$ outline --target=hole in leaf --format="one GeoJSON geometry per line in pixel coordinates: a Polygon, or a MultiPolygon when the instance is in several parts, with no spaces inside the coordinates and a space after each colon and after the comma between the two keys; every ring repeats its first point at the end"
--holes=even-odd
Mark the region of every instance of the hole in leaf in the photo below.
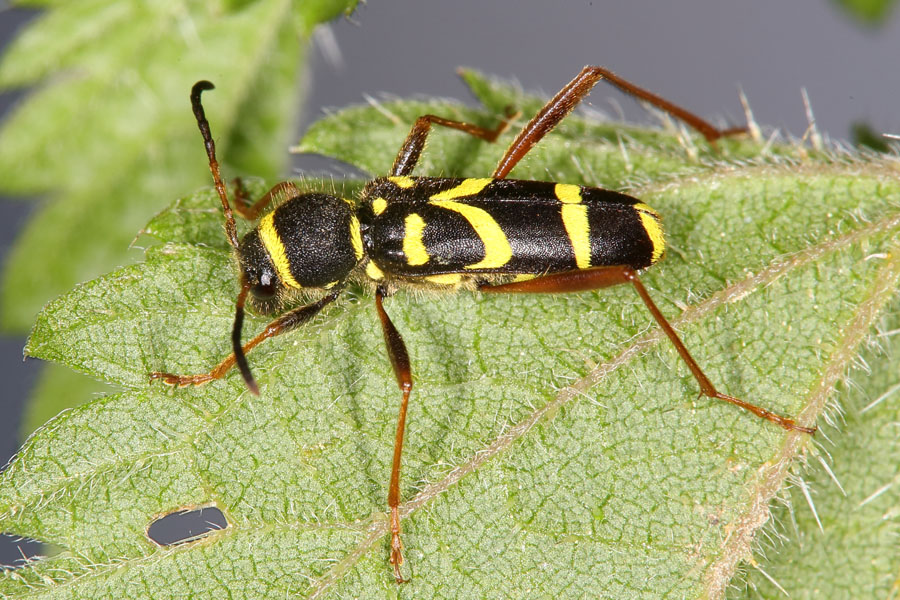
{"type": "Polygon", "coordinates": [[[155,543],[161,546],[169,546],[191,542],[206,536],[211,532],[228,528],[228,522],[221,510],[213,506],[199,508],[179,510],[168,514],[153,521],[147,529],[146,535],[155,543]]]}
{"type": "Polygon", "coordinates": [[[45,558],[48,554],[47,550],[48,546],[41,541],[12,534],[0,533],[0,570],[20,568],[31,562],[45,558]]]}

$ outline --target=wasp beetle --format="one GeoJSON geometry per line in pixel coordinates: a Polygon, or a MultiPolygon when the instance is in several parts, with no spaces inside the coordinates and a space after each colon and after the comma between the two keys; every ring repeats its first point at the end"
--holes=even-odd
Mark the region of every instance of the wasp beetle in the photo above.
{"type": "Polygon", "coordinates": [[[236,364],[250,391],[259,393],[245,355],[261,342],[303,324],[336,299],[349,281],[364,281],[372,289],[388,353],[402,395],[396,433],[388,499],[390,514],[390,559],[397,582],[403,582],[399,479],[408,400],[413,387],[411,364],[403,339],[383,307],[383,300],[401,288],[423,288],[448,291],[470,290],[492,293],[559,293],[591,290],[630,283],[700,385],[702,395],[730,402],[786,429],[813,434],[816,427],[801,426],[793,420],[715,390],[641,283],[638,272],[660,261],[666,250],[660,215],[638,199],[613,191],[564,183],[506,179],[513,167],[585,97],[595,84],[604,79],[632,96],[661,108],[700,132],[711,143],[723,136],[743,132],[744,128],[721,130],[664,99],[630,83],[603,68],[589,65],[561,90],[520,130],[490,177],[462,179],[412,176],[432,125],[448,127],[493,142],[517,115],[510,115],[493,130],[429,114],[416,119],[387,176],[369,181],[356,201],[321,193],[303,193],[291,182],[280,182],[250,208],[234,208],[253,220],[271,203],[277,206],[240,240],[201,101],[202,93],[215,87],[205,80],[193,85],[191,105],[204,141],[214,182],[224,210],[226,234],[242,271],[232,334],[233,352],[208,373],[188,376],[154,372],[151,377],[177,386],[198,385],[222,377],[236,364]],[[275,312],[294,291],[322,290],[319,300],[284,312],[248,343],[242,345],[241,333],[246,301],[263,314],[275,312]]]}

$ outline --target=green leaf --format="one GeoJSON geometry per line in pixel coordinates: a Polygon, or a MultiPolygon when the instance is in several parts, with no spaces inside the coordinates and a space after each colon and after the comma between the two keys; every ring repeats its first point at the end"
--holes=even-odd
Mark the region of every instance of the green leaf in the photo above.
{"type": "Polygon", "coordinates": [[[779,586],[793,598],[816,598],[826,589],[829,598],[890,597],[895,591],[900,559],[896,551],[896,541],[900,528],[900,496],[897,491],[900,448],[897,443],[897,426],[900,361],[900,305],[895,298],[878,329],[879,333],[857,362],[866,368],[851,375],[851,384],[840,384],[839,404],[842,435],[809,457],[810,467],[774,508],[774,521],[779,524],[776,531],[787,539],[774,550],[773,560],[765,558],[772,549],[768,547],[757,558],[756,568],[748,569],[747,588],[730,594],[734,598],[769,598],[779,596],[779,586]]]}
{"type": "MultiPolygon", "coordinates": [[[[777,146],[767,149],[765,157],[760,156],[760,145],[750,140],[726,139],[719,141],[717,150],[694,140],[671,125],[667,131],[653,130],[612,122],[599,122],[570,116],[535,147],[511,173],[509,177],[554,180],[616,188],[635,185],[666,177],[703,172],[725,158],[733,161],[771,159],[791,150],[777,146]],[[686,160],[686,151],[696,160],[686,160]]],[[[345,109],[314,123],[294,151],[319,153],[341,159],[374,175],[388,172],[397,150],[409,132],[410,125],[417,117],[430,111],[448,118],[467,121],[483,126],[496,124],[511,107],[524,115],[514,122],[511,129],[521,128],[543,104],[541,100],[503,82],[487,78],[472,70],[462,70],[461,75],[487,109],[487,115],[451,101],[373,101],[373,105],[345,109]],[[372,152],[372,148],[386,148],[384,152],[372,152]]],[[[429,137],[427,149],[417,168],[417,173],[451,176],[482,176],[493,171],[505,148],[501,142],[482,150],[484,143],[477,139],[439,130],[429,137]]]]}
{"type": "Polygon", "coordinates": [[[847,14],[861,24],[868,26],[879,26],[885,24],[888,20],[896,4],[896,0],[833,0],[833,2],[847,14]]]}
{"type": "MultiPolygon", "coordinates": [[[[696,383],[630,288],[556,296],[396,295],[385,306],[409,347],[415,378],[403,459],[401,489],[407,584],[398,588],[388,565],[387,489],[399,395],[370,293],[359,286],[304,328],[268,341],[248,356],[263,393],[250,396],[237,372],[204,386],[175,390],[148,381],[151,371],[204,372],[227,354],[238,281],[212,189],[179,200],[145,227],[162,244],[148,248],[145,260],[82,285],[44,308],[26,350],[126,389],[62,414],[33,436],[0,481],[0,529],[55,543],[62,552],[0,578],[0,591],[10,597],[303,597],[721,597],[767,518],[769,502],[817,449],[810,437],[784,430],[725,403],[697,397],[696,383]],[[225,514],[230,527],[189,544],[161,549],[148,540],[144,530],[157,516],[185,508],[215,505],[225,514]]],[[[900,271],[900,184],[891,158],[811,156],[801,147],[784,146],[762,157],[752,141],[727,141],[719,151],[666,132],[635,131],[619,139],[588,119],[572,117],[513,172],[513,176],[625,187],[663,214],[668,232],[669,257],[642,278],[711,380],[722,390],[780,413],[821,424],[833,385],[857,358],[857,350],[895,292],[900,271]]],[[[491,124],[498,111],[473,114],[441,102],[391,103],[342,111],[317,124],[299,147],[348,160],[374,173],[384,173],[416,115],[426,111],[491,124]]],[[[481,175],[490,170],[512,135],[491,146],[452,131],[437,130],[416,173],[481,175]]],[[[244,336],[261,331],[267,320],[251,315],[244,336]]],[[[501,104],[504,90],[482,79],[501,104]]]]}
{"type": "MultiPolygon", "coordinates": [[[[4,193],[49,194],[9,255],[0,290],[0,323],[5,329],[25,332],[41,306],[77,283],[141,258],[140,251],[123,251],[150,215],[178,195],[210,180],[187,97],[192,82],[209,77],[219,86],[220,99],[210,111],[221,159],[242,171],[276,178],[286,168],[286,149],[300,106],[296,81],[301,76],[307,38],[316,24],[352,9],[356,0],[325,0],[297,3],[281,0],[221,3],[84,0],[64,2],[32,2],[47,9],[11,46],[0,64],[0,90],[29,85],[36,87],[0,129],[0,184],[4,193]]],[[[84,381],[60,383],[63,376],[44,373],[27,414],[25,432],[60,410],[91,399],[99,387],[84,381]]]]}
{"type": "Polygon", "coordinates": [[[356,0],[211,2],[78,0],[63,3],[43,2],[48,7],[10,47],[0,64],[0,90],[28,85],[36,87],[0,129],[0,183],[5,194],[47,194],[51,196],[26,229],[7,263],[0,302],[0,319],[7,330],[26,331],[42,304],[76,284],[138,257],[123,255],[122,249],[147,218],[177,195],[208,182],[197,130],[186,98],[191,85],[201,77],[215,81],[223,98],[209,111],[223,160],[240,170],[272,178],[282,173],[287,163],[285,149],[300,107],[297,82],[309,34],[317,23],[353,8],[356,0]]]}

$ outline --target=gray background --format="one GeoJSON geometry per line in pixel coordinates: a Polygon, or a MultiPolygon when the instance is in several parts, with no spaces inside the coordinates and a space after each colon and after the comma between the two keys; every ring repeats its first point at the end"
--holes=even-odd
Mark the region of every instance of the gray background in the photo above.
{"type": "MultiPolygon", "coordinates": [[[[857,25],[826,0],[709,0],[604,2],[527,0],[430,2],[419,0],[372,0],[349,19],[333,24],[328,35],[319,35],[314,53],[309,96],[300,128],[321,114],[322,108],[362,102],[363,94],[438,95],[472,101],[454,73],[456,66],[472,66],[489,73],[518,79],[526,89],[554,93],[586,64],[600,64],[709,118],[722,117],[738,125],[744,121],[737,91],[739,84],[747,95],[758,122],[802,135],[807,125],[800,89],[806,87],[821,131],[836,139],[847,139],[851,121],[865,120],[878,132],[900,133],[900,19],[896,14],[883,26],[874,30],[857,25]],[[341,61],[326,60],[331,39],[340,50],[341,61]]],[[[23,339],[0,336],[0,464],[4,464],[20,444],[18,433],[21,406],[40,368],[37,361],[22,362],[23,339]]],[[[0,197],[0,259],[4,259],[16,232],[27,218],[28,204],[0,197]]],[[[629,119],[648,120],[647,114],[609,87],[600,86],[588,100],[595,107],[615,115],[620,104],[629,119]]],[[[9,41],[15,30],[35,13],[7,8],[0,0],[0,45],[9,41]]],[[[0,543],[0,565],[18,554],[14,546],[0,543]]],[[[0,94],[0,115],[20,96],[0,94]]],[[[322,167],[319,161],[300,160],[296,165],[322,167]]]]}

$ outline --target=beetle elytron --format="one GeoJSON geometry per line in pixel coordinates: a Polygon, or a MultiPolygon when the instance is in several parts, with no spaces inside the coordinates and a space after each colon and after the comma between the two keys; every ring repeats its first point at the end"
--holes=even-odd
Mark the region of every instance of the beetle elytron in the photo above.
{"type": "Polygon", "coordinates": [[[508,174],[536,143],[562,120],[600,80],[606,80],[627,93],[667,111],[703,134],[709,142],[745,129],[720,130],[683,109],[624,80],[602,67],[587,66],[555,96],[520,130],[490,177],[462,179],[412,176],[432,124],[455,129],[494,142],[516,116],[510,115],[493,130],[428,114],[417,119],[396,158],[389,176],[370,180],[356,202],[321,193],[303,193],[291,182],[280,182],[250,208],[234,207],[249,218],[256,218],[270,202],[278,206],[259,221],[258,227],[239,240],[200,94],[214,86],[205,80],[193,85],[190,101],[205,144],[214,181],[224,209],[226,234],[240,264],[241,280],[232,335],[233,353],[208,373],[188,376],[154,372],[151,377],[178,386],[194,385],[221,378],[236,364],[250,391],[259,394],[245,355],[261,342],[305,323],[339,296],[349,280],[370,283],[391,363],[402,394],[388,497],[391,536],[390,559],[397,582],[403,582],[399,476],[408,400],[414,384],[406,344],[383,308],[383,299],[402,287],[511,293],[552,293],[577,292],[630,283],[691,371],[703,395],[733,403],[788,430],[815,433],[815,427],[804,427],[789,419],[720,392],[709,381],[643,287],[637,272],[661,260],[666,247],[658,213],[639,200],[610,190],[560,183],[506,179],[508,174]],[[284,312],[246,345],[240,343],[246,298],[257,310],[271,315],[299,289],[323,290],[320,300],[284,312]]]}

